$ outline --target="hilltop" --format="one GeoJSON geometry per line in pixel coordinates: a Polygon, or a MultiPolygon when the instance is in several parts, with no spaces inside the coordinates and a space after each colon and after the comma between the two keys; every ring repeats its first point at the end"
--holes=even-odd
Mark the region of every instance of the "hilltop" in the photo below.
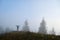
{"type": "Polygon", "coordinates": [[[60,40],[60,36],[52,35],[42,34],[30,32],[11,32],[9,33],[1,34],[0,36],[0,40],[60,40]]]}

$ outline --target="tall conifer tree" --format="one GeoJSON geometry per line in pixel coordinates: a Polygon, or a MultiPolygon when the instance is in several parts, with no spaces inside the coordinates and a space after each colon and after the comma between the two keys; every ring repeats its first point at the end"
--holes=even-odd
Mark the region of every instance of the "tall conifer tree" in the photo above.
{"type": "Polygon", "coordinates": [[[23,31],[29,31],[28,21],[26,20],[23,27],[23,31]]]}
{"type": "Polygon", "coordinates": [[[39,29],[39,33],[46,34],[47,32],[46,28],[46,24],[44,18],[43,19],[40,25],[39,29]]]}

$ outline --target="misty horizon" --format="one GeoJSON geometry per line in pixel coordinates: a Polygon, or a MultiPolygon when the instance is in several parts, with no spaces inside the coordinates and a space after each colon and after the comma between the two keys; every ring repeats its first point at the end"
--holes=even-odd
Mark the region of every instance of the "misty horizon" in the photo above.
{"type": "Polygon", "coordinates": [[[40,27],[40,24],[43,18],[43,16],[46,22],[47,29],[48,31],[52,30],[53,26],[54,27],[56,34],[60,34],[60,4],[59,6],[60,2],[59,0],[17,0],[19,1],[15,0],[0,0],[0,26],[2,26],[4,28],[8,27],[13,30],[16,30],[16,25],[20,25],[20,30],[22,30],[22,26],[24,25],[24,21],[27,20],[28,20],[30,30],[36,32],[37,32],[39,27],[40,27]]]}

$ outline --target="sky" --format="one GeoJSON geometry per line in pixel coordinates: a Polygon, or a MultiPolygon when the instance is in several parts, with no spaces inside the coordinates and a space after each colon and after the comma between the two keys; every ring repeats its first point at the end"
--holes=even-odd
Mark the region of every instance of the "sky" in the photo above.
{"type": "Polygon", "coordinates": [[[4,27],[4,28],[8,27],[12,29],[15,29],[16,31],[16,25],[19,25],[20,26],[20,30],[22,30],[22,26],[24,25],[24,21],[27,20],[28,20],[30,30],[32,31],[36,31],[37,33],[39,26],[40,28],[40,24],[43,18],[43,16],[46,22],[47,27],[46,27],[49,32],[54,26],[54,28],[56,32],[56,34],[60,34],[60,0],[0,0],[0,26],[4,27]]]}

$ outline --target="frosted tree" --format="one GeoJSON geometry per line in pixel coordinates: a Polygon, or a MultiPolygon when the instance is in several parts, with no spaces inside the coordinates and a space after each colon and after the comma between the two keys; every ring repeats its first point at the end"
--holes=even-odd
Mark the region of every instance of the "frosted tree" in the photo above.
{"type": "Polygon", "coordinates": [[[51,33],[53,35],[55,35],[55,31],[53,27],[51,33]]]}
{"type": "Polygon", "coordinates": [[[5,31],[6,33],[11,32],[9,27],[6,27],[5,31]]]}
{"type": "Polygon", "coordinates": [[[47,32],[46,28],[46,24],[44,18],[43,19],[41,23],[39,28],[39,32],[38,33],[46,34],[47,32]]]}
{"type": "Polygon", "coordinates": [[[23,31],[26,31],[24,32],[29,31],[28,21],[26,20],[23,27],[23,31]]]}

